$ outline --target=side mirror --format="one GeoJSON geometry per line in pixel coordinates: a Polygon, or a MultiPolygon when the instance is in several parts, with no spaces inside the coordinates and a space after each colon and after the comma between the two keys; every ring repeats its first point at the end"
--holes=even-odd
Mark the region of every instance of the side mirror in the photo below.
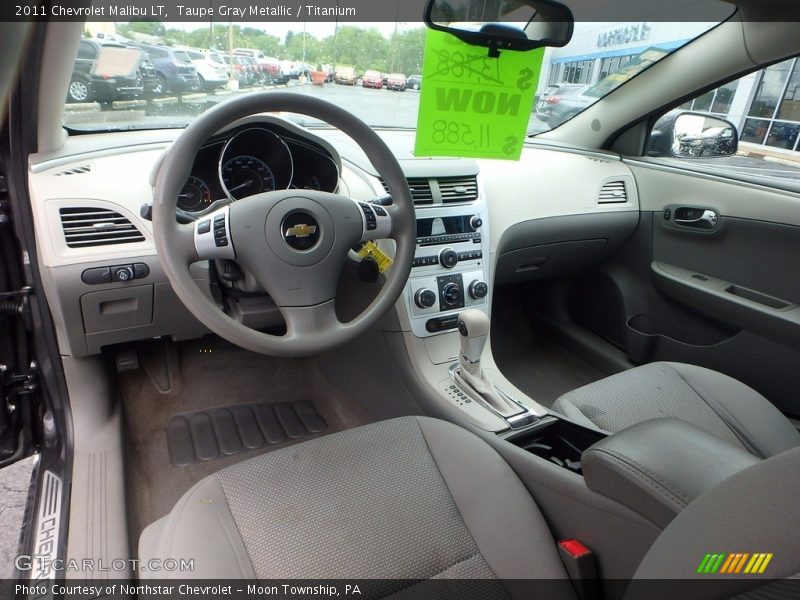
{"type": "Polygon", "coordinates": [[[737,154],[739,134],[736,127],[729,121],[702,113],[681,112],[670,113],[657,122],[651,135],[648,153],[651,156],[667,156],[685,158],[709,158],[731,156],[737,154]]]}
{"type": "Polygon", "coordinates": [[[468,44],[489,48],[490,55],[496,55],[501,50],[527,51],[546,46],[563,47],[571,40],[574,28],[574,16],[568,7],[554,0],[521,0],[514,2],[505,2],[481,0],[428,0],[424,17],[426,25],[431,29],[448,32],[468,44]]]}

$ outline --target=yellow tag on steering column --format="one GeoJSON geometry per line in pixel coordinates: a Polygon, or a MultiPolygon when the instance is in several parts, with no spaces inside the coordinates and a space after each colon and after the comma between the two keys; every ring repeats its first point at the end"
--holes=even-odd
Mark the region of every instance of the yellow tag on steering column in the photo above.
{"type": "Polygon", "coordinates": [[[388,256],[374,241],[369,241],[364,243],[358,253],[362,258],[362,259],[370,257],[377,263],[379,271],[382,274],[391,267],[393,263],[393,259],[388,256]]]}

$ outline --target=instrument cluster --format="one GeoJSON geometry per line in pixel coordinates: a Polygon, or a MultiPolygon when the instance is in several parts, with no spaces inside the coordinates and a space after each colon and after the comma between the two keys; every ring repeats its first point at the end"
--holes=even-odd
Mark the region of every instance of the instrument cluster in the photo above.
{"type": "Polygon", "coordinates": [[[216,201],[225,198],[236,200],[271,191],[289,189],[310,189],[333,193],[338,189],[339,167],[329,152],[322,146],[277,127],[256,124],[239,127],[209,141],[197,154],[191,173],[178,197],[178,207],[189,212],[202,211],[216,201]]]}

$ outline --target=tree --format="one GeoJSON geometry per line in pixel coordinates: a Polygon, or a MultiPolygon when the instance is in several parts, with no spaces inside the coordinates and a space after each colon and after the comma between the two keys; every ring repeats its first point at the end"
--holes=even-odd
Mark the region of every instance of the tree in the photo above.
{"type": "Polygon", "coordinates": [[[392,54],[391,59],[391,70],[395,72],[400,72],[408,75],[421,73],[426,28],[420,27],[415,29],[394,34],[390,41],[390,45],[392,54]]]}

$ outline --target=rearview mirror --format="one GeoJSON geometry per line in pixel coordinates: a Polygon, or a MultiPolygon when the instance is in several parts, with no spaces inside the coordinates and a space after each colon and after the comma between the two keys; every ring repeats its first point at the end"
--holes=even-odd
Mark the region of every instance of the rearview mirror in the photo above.
{"type": "Polygon", "coordinates": [[[657,122],[651,135],[648,153],[651,156],[669,156],[683,158],[707,158],[731,156],[738,152],[738,133],[736,127],[729,121],[702,113],[672,111],[657,122]]]}
{"type": "Polygon", "coordinates": [[[546,46],[563,47],[571,40],[574,27],[574,18],[569,8],[553,0],[429,0],[425,12],[425,24],[432,29],[447,32],[470,44],[489,48],[491,56],[501,50],[526,51],[546,46]]]}

